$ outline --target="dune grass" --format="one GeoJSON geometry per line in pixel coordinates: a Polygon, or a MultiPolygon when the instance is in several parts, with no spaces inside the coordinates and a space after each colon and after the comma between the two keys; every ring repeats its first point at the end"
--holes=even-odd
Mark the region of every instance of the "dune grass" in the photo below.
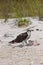
{"type": "MultiPolygon", "coordinates": [[[[9,16],[10,18],[21,17],[34,16],[43,16],[43,0],[11,0],[10,3],[9,7],[10,6],[9,10],[10,8],[10,12],[7,12],[11,15],[9,16]]],[[[3,8],[5,8],[2,6],[6,6],[6,5],[4,1],[5,0],[1,1],[3,0],[0,0],[0,18],[4,18],[3,12],[3,8]]],[[[7,10],[7,7],[6,8],[7,10]]]]}

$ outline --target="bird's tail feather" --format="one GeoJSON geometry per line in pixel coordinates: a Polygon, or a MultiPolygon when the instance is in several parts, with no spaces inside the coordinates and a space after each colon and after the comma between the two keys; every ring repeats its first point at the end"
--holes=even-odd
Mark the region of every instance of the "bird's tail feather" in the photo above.
{"type": "Polygon", "coordinates": [[[15,43],[15,40],[13,40],[8,43],[13,44],[15,43]]]}

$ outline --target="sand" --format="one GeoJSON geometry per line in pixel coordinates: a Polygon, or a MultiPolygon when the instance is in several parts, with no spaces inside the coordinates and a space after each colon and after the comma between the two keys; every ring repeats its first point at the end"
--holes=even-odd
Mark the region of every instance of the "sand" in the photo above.
{"type": "MultiPolygon", "coordinates": [[[[0,19],[0,65],[43,65],[43,21],[40,21],[37,19],[30,18],[31,21],[32,21],[32,23],[31,26],[34,26],[35,25],[35,27],[34,28],[32,28],[34,31],[31,32],[31,36],[29,40],[31,40],[34,41],[36,43],[37,40],[37,43],[39,43],[41,45],[23,46],[23,47],[21,47],[19,46],[20,44],[17,45],[16,43],[15,45],[8,46],[10,44],[8,43],[10,41],[17,37],[18,34],[20,34],[21,32],[25,32],[23,30],[26,29],[27,27],[26,28],[19,28],[17,26],[14,26],[15,25],[15,19],[11,19],[9,20],[10,22],[9,22],[5,24],[5,23],[3,23],[2,21],[4,21],[0,19]],[[39,31],[36,31],[36,29],[39,29],[39,31]],[[5,34],[7,34],[7,37],[5,37],[5,34]],[[16,45],[16,47],[15,46],[16,45]],[[1,22],[2,22],[2,23],[1,22]]],[[[22,43],[21,43],[22,44],[22,43]]]]}

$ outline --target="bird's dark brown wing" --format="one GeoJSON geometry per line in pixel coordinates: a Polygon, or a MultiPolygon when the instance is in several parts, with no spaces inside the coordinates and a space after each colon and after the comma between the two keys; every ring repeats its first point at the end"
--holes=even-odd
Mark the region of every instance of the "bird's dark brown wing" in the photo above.
{"type": "Polygon", "coordinates": [[[25,33],[22,33],[17,36],[16,39],[13,40],[8,43],[15,43],[13,42],[19,43],[26,39],[28,35],[26,31],[25,33]]]}
{"type": "Polygon", "coordinates": [[[19,34],[15,40],[15,42],[21,42],[27,38],[28,34],[26,33],[21,33],[20,36],[19,34]]]}

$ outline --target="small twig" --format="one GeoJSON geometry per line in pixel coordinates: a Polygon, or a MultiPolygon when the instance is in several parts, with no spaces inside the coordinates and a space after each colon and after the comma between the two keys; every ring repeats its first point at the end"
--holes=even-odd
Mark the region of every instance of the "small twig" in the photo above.
{"type": "Polygon", "coordinates": [[[24,30],[28,30],[28,29],[36,27],[36,25],[31,27],[30,27],[24,30]]]}

